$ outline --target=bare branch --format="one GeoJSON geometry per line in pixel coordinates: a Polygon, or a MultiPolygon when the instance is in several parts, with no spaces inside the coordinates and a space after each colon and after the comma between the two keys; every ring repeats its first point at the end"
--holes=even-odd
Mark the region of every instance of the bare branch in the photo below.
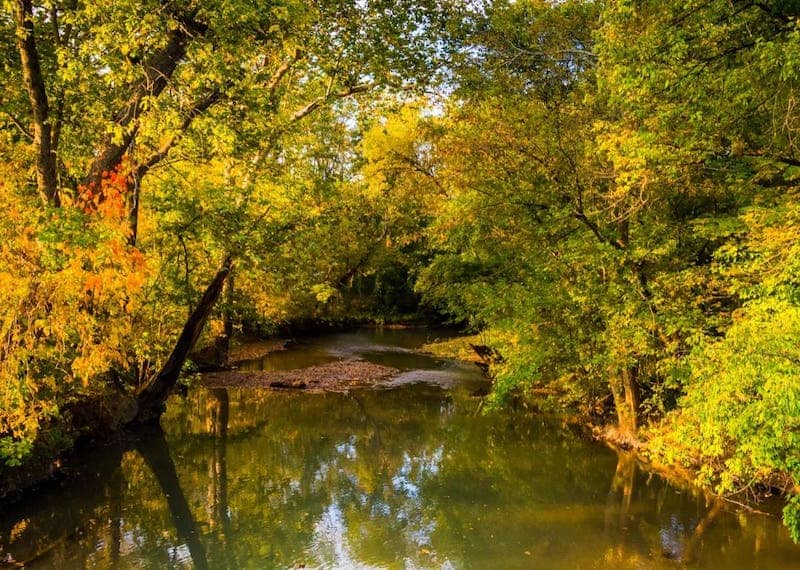
{"type": "Polygon", "coordinates": [[[277,88],[284,77],[293,66],[304,57],[304,53],[299,50],[295,50],[293,57],[283,62],[272,74],[266,84],[266,86],[270,94],[270,99],[274,100],[277,88]]]}
{"type": "Polygon", "coordinates": [[[24,136],[32,141],[34,140],[34,136],[14,115],[7,111],[2,111],[9,118],[11,122],[24,136]]]}
{"type": "Polygon", "coordinates": [[[333,100],[346,98],[356,94],[367,92],[377,86],[377,83],[364,83],[351,86],[338,92],[328,93],[315,99],[296,111],[291,117],[289,123],[295,123],[312,113],[322,105],[333,100]]]}

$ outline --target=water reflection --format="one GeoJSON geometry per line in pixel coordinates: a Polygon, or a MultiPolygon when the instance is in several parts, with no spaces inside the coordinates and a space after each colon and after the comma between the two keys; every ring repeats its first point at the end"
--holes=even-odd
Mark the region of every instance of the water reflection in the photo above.
{"type": "Polygon", "coordinates": [[[731,512],[725,505],[671,486],[660,478],[642,471],[632,456],[616,454],[548,421],[518,413],[476,416],[478,402],[467,389],[442,390],[439,386],[418,384],[377,392],[316,395],[251,391],[198,391],[171,403],[164,429],[128,446],[114,447],[88,457],[82,475],[71,484],[45,490],[0,514],[0,559],[7,554],[33,568],[161,568],[165,567],[238,568],[673,568],[685,565],[701,568],[800,568],[800,549],[792,545],[776,519],[731,512]]]}
{"type": "Polygon", "coordinates": [[[173,564],[186,559],[185,552],[187,549],[195,568],[202,570],[208,568],[208,564],[205,548],[201,540],[193,514],[181,488],[180,482],[163,431],[159,428],[137,442],[136,448],[156,478],[167,503],[172,520],[181,544],[170,548],[170,560],[173,564]]]}

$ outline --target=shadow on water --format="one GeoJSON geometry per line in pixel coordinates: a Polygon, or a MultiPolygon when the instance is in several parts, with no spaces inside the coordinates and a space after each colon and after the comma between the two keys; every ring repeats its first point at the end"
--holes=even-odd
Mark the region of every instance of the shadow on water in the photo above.
{"type": "MultiPolygon", "coordinates": [[[[179,543],[169,548],[175,555],[170,557],[170,564],[179,564],[181,547],[186,546],[193,567],[202,570],[210,567],[200,531],[184,492],[163,430],[159,427],[143,433],[128,445],[108,446],[88,464],[85,460],[77,476],[66,484],[42,489],[42,495],[13,505],[9,511],[3,513],[0,529],[0,566],[84,567],[97,563],[118,569],[123,552],[130,551],[130,534],[125,532],[125,489],[127,482],[124,473],[125,454],[134,451],[139,454],[157,482],[167,506],[179,543]],[[101,544],[108,557],[93,560],[86,547],[86,537],[95,538],[95,548],[101,544]],[[30,502],[58,505],[56,509],[38,510],[33,517],[26,516],[30,502]],[[103,528],[102,517],[107,509],[107,528],[103,528]],[[24,535],[27,541],[18,540],[24,535]]],[[[211,434],[215,443],[210,469],[216,491],[213,495],[215,521],[226,538],[231,535],[227,493],[226,448],[229,402],[226,389],[209,390],[211,434]]],[[[232,568],[238,567],[232,548],[228,553],[232,568]]]]}
{"type": "Polygon", "coordinates": [[[86,520],[87,514],[99,512],[107,505],[109,525],[107,543],[112,546],[108,553],[110,565],[119,559],[119,527],[122,491],[124,480],[120,463],[124,448],[115,446],[105,447],[90,464],[88,458],[76,466],[76,476],[69,481],[47,484],[9,505],[4,505],[0,513],[0,569],[5,563],[12,567],[17,565],[49,567],[58,567],[66,559],[72,560],[71,566],[87,565],[87,532],[93,534],[95,528],[87,529],[86,520]]]}
{"type": "Polygon", "coordinates": [[[136,448],[152,471],[156,478],[166,500],[178,537],[188,548],[194,567],[201,570],[209,568],[205,548],[202,542],[191,510],[180,485],[177,472],[168,447],[163,431],[160,429],[154,430],[136,444],[136,448]]]}
{"type": "Polygon", "coordinates": [[[171,401],[163,428],[127,446],[107,448],[88,456],[79,476],[69,483],[45,489],[0,512],[0,560],[8,554],[32,568],[300,568],[616,568],[800,568],[800,553],[776,518],[753,516],[673,485],[641,468],[632,455],[613,452],[548,419],[514,411],[482,415],[467,378],[445,390],[440,383],[415,382],[380,391],[363,390],[347,394],[304,394],[250,390],[199,390],[171,401]]]}

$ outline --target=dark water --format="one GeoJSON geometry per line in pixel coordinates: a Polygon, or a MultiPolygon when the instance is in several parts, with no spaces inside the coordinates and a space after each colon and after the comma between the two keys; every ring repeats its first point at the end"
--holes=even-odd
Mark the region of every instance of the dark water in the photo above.
{"type": "Polygon", "coordinates": [[[85,474],[75,482],[42,492],[0,514],[0,560],[8,554],[32,568],[426,568],[512,569],[517,568],[739,568],[800,569],[800,547],[793,545],[777,518],[743,513],[673,487],[659,477],[641,471],[631,457],[615,453],[551,421],[521,413],[478,414],[481,378],[473,368],[408,352],[428,336],[420,331],[336,335],[315,341],[258,366],[280,368],[332,358],[362,357],[406,370],[390,389],[342,394],[310,394],[245,390],[199,390],[171,401],[163,431],[125,448],[108,448],[87,458],[85,474]]]}

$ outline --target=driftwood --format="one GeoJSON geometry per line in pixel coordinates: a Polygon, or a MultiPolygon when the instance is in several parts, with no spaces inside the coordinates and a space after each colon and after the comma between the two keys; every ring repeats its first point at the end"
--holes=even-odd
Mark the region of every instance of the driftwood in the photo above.
{"type": "Polygon", "coordinates": [[[500,352],[493,348],[486,345],[478,345],[470,343],[469,345],[480,360],[476,363],[481,370],[486,374],[488,374],[491,365],[502,363],[504,359],[500,352]]]}

